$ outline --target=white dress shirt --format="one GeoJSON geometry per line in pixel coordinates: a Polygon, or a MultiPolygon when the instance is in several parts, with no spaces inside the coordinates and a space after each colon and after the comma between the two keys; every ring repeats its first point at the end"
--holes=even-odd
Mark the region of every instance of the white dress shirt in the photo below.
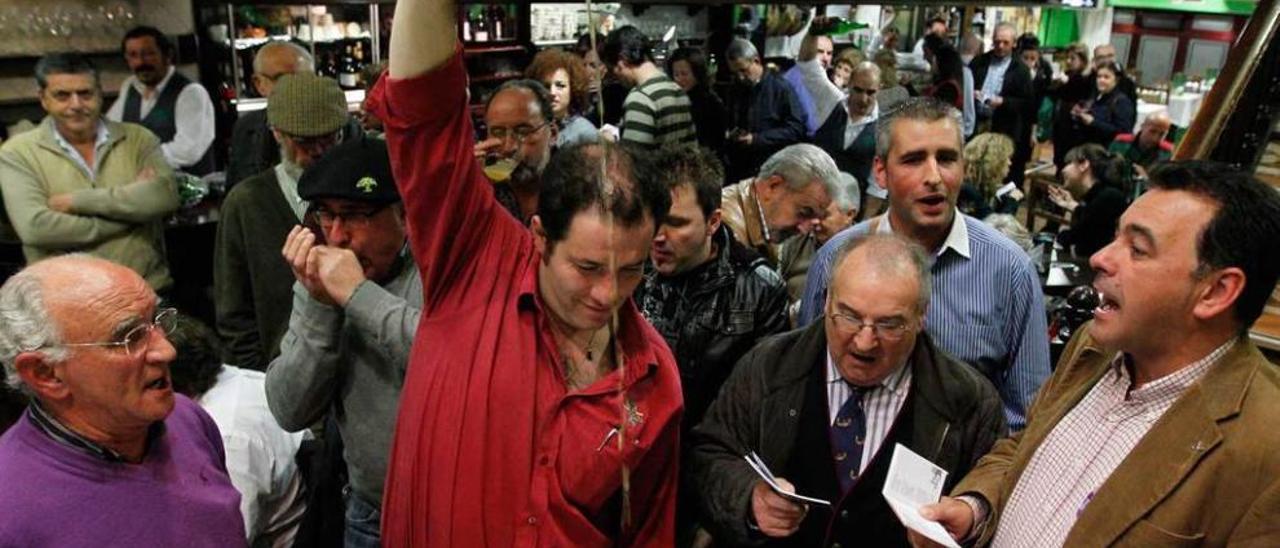
{"type": "Polygon", "coordinates": [[[200,397],[198,402],[213,419],[221,433],[226,455],[226,464],[232,483],[241,494],[240,508],[244,518],[246,535],[250,544],[278,547],[291,546],[306,507],[305,491],[294,459],[308,431],[289,433],[281,428],[270,411],[266,398],[264,373],[224,365],[213,387],[200,397]]]}
{"type": "MultiPolygon", "coordinates": [[[[175,169],[191,166],[199,161],[214,141],[215,135],[215,114],[212,102],[206,90],[197,82],[193,81],[181,90],[175,106],[176,133],[172,141],[162,143],[161,149],[169,165],[175,169]]],[[[176,69],[170,66],[169,72],[154,90],[150,90],[133,75],[126,79],[116,100],[107,112],[106,117],[113,121],[122,121],[128,88],[132,87],[141,97],[139,116],[144,119],[155,106],[157,100],[170,81],[176,69]]]]}
{"type": "MultiPolygon", "coordinates": [[[[862,406],[866,420],[863,451],[860,463],[859,476],[867,468],[887,437],[906,399],[911,385],[912,375],[909,364],[903,364],[889,375],[879,384],[864,393],[862,406]]],[[[840,373],[829,352],[827,358],[827,378],[826,389],[828,401],[829,425],[834,423],[840,409],[852,394],[852,390],[840,373]]]]}

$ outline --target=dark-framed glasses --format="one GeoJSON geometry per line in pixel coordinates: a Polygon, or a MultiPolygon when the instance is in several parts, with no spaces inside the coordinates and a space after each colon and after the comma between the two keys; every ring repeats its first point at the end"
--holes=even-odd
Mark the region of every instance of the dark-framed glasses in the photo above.
{"type": "Polygon", "coordinates": [[[865,328],[870,328],[873,337],[885,341],[896,341],[901,339],[911,326],[909,321],[899,318],[884,319],[868,322],[854,315],[845,313],[832,313],[828,315],[839,333],[846,336],[856,336],[865,328]]]}
{"type": "Polygon", "coordinates": [[[160,329],[166,336],[172,334],[177,324],[177,310],[173,308],[158,309],[151,321],[140,324],[127,331],[120,340],[111,342],[77,343],[66,343],[48,346],[67,347],[116,347],[123,348],[128,355],[138,355],[147,349],[151,340],[150,335],[153,329],[160,329]]]}
{"type": "Polygon", "coordinates": [[[334,211],[319,207],[313,207],[309,212],[320,226],[326,230],[331,229],[340,219],[344,226],[356,228],[366,228],[374,217],[388,207],[388,205],[382,205],[376,207],[358,210],[334,211]]]}
{"type": "Polygon", "coordinates": [[[513,128],[499,127],[489,127],[486,134],[491,138],[505,141],[510,137],[519,143],[523,143],[539,131],[549,125],[550,120],[536,126],[522,125],[513,128]]]}

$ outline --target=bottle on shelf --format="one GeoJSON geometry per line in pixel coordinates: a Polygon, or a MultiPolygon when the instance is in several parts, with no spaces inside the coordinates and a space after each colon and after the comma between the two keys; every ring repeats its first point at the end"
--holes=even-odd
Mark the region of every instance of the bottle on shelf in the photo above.
{"type": "Polygon", "coordinates": [[[482,8],[477,7],[470,13],[473,20],[472,27],[473,38],[475,42],[488,42],[490,39],[490,31],[488,19],[483,12],[482,8]]]}
{"type": "Polygon", "coordinates": [[[463,42],[470,42],[474,40],[472,32],[471,23],[470,11],[464,8],[460,11],[459,19],[461,20],[462,36],[463,42]]]}
{"type": "Polygon", "coordinates": [[[344,50],[339,68],[338,80],[340,87],[347,89],[359,88],[359,68],[356,64],[353,52],[353,46],[347,45],[344,50]]]}

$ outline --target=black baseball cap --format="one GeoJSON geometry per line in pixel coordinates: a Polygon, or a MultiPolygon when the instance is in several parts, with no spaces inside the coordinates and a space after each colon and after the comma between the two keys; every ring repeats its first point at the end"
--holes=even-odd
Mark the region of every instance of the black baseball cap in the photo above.
{"type": "Polygon", "coordinates": [[[381,204],[388,204],[401,201],[392,173],[387,145],[382,139],[362,135],[343,142],[331,149],[305,170],[298,182],[298,195],[305,200],[312,201],[319,198],[336,198],[381,204]]]}

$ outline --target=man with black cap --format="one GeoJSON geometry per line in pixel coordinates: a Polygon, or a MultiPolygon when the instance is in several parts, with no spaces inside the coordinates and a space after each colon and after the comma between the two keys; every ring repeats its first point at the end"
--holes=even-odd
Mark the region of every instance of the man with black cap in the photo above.
{"type": "Polygon", "coordinates": [[[409,353],[423,301],[422,286],[406,244],[404,214],[392,175],[386,143],[378,139],[362,137],[340,144],[306,170],[298,184],[299,195],[310,203],[307,226],[293,226],[283,246],[283,255],[295,278],[292,312],[279,356],[272,360],[266,376],[267,400],[273,414],[284,429],[298,432],[317,422],[332,408],[344,446],[348,474],[345,546],[378,546],[381,501],[397,407],[409,353]]]}
{"type": "Polygon", "coordinates": [[[272,133],[281,150],[281,161],[273,168],[246,179],[232,189],[223,203],[215,247],[214,279],[217,330],[224,343],[224,363],[261,371],[277,353],[289,316],[293,276],[279,254],[291,227],[301,222],[307,206],[297,192],[298,180],[306,168],[342,140],[342,129],[349,119],[345,98],[336,81],[307,72],[281,77],[268,103],[267,114],[272,133]]]}

